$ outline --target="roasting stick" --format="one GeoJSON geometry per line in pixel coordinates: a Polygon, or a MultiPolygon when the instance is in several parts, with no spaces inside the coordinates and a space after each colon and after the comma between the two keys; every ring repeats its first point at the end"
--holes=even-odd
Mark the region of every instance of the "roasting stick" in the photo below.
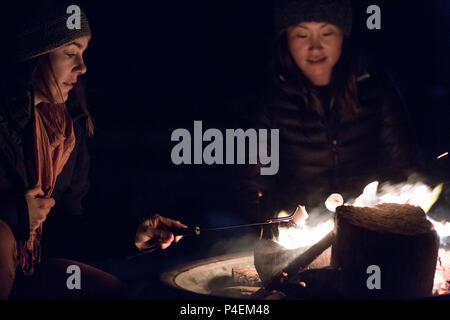
{"type": "Polygon", "coordinates": [[[298,225],[296,224],[303,224],[308,215],[305,210],[303,206],[298,206],[295,211],[291,215],[283,217],[273,218],[267,220],[262,222],[255,223],[234,225],[228,226],[209,228],[204,228],[202,229],[198,226],[191,227],[184,229],[170,229],[169,231],[173,232],[175,236],[180,235],[187,236],[198,235],[202,232],[226,230],[240,228],[259,226],[274,224],[285,223],[293,227],[298,225]]]}
{"type": "Polygon", "coordinates": [[[200,235],[201,232],[225,230],[241,228],[266,225],[281,223],[294,223],[293,217],[295,213],[289,216],[285,217],[275,218],[269,219],[263,222],[244,224],[226,226],[210,228],[201,228],[198,226],[189,227],[185,229],[169,229],[176,236],[181,235],[185,236],[189,236],[200,235]]]}
{"type": "Polygon", "coordinates": [[[256,223],[244,224],[235,225],[219,227],[209,228],[204,228],[202,229],[198,226],[191,227],[184,229],[168,229],[176,236],[181,235],[185,236],[200,235],[201,232],[215,231],[232,229],[249,227],[266,225],[284,223],[288,224],[290,226],[294,226],[304,223],[304,221],[308,216],[303,206],[298,206],[295,211],[295,212],[288,216],[269,219],[265,221],[256,223]]]}

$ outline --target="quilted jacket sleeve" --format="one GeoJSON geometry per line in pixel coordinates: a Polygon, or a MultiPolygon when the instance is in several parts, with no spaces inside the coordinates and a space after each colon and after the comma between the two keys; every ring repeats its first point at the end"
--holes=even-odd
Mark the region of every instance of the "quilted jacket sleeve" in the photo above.
{"type": "Polygon", "coordinates": [[[414,132],[411,126],[409,115],[404,102],[398,90],[388,78],[386,82],[388,84],[385,90],[385,97],[381,111],[381,118],[379,132],[379,172],[383,172],[386,178],[395,178],[404,179],[410,170],[416,167],[418,159],[414,132]]]}

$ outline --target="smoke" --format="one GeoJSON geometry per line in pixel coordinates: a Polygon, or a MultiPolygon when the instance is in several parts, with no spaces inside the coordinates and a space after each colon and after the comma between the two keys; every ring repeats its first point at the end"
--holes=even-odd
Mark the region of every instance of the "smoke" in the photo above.
{"type": "Polygon", "coordinates": [[[214,256],[232,254],[243,252],[253,252],[254,247],[259,238],[257,233],[254,229],[248,228],[242,228],[242,230],[236,231],[220,231],[212,237],[209,237],[210,243],[209,247],[208,252],[210,256],[214,256]]]}

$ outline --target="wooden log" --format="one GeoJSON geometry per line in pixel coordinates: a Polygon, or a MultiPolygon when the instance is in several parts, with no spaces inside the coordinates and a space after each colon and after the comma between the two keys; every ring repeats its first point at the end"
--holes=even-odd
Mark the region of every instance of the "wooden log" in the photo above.
{"type": "Polygon", "coordinates": [[[301,248],[290,250],[285,249],[285,248],[273,241],[263,240],[256,244],[254,254],[254,263],[260,277],[266,287],[276,287],[280,280],[285,278],[289,275],[295,275],[299,272],[311,268],[322,268],[330,265],[330,250],[327,250],[332,244],[334,237],[333,231],[315,244],[308,248],[301,248]]]}
{"type": "Polygon", "coordinates": [[[261,285],[261,281],[255,268],[251,268],[247,267],[249,268],[232,268],[232,275],[233,281],[237,284],[244,286],[251,286],[260,287],[261,285]]]}
{"type": "MultiPolygon", "coordinates": [[[[289,274],[296,274],[301,271],[306,269],[309,265],[319,258],[325,251],[327,249],[332,245],[335,236],[333,231],[332,231],[319,241],[313,245],[304,252],[290,262],[287,267],[284,268],[283,271],[289,274]]],[[[320,260],[325,262],[327,255],[324,255],[320,260]]],[[[323,267],[327,265],[319,266],[317,267],[323,267]]]]}
{"type": "Polygon", "coordinates": [[[359,297],[380,298],[402,298],[423,297],[431,295],[439,248],[439,240],[436,232],[421,208],[409,205],[389,204],[381,204],[374,208],[364,207],[341,206],[336,209],[334,230],[336,235],[335,243],[332,248],[331,266],[343,270],[346,275],[345,283],[349,292],[359,297]],[[380,289],[372,287],[377,284],[376,271],[367,270],[372,264],[379,267],[379,279],[380,289]]]}
{"type": "Polygon", "coordinates": [[[303,248],[292,250],[288,250],[274,241],[270,240],[261,240],[256,243],[254,250],[254,264],[257,271],[264,285],[271,281],[274,277],[294,259],[296,255],[297,255],[304,251],[305,248],[303,248]]]}

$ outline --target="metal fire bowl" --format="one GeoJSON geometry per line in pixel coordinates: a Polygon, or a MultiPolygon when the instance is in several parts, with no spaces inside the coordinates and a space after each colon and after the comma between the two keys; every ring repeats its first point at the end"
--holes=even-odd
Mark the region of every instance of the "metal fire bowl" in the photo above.
{"type": "Polygon", "coordinates": [[[234,254],[225,255],[199,260],[186,264],[180,265],[166,272],[161,275],[161,281],[170,286],[177,289],[193,292],[201,295],[218,297],[222,298],[245,299],[249,299],[252,294],[262,288],[262,286],[236,286],[232,278],[232,268],[241,268],[254,267],[253,251],[234,254]]]}
{"type": "MultiPolygon", "coordinates": [[[[162,282],[169,286],[186,292],[195,293],[200,297],[209,298],[213,297],[239,299],[253,299],[252,295],[262,288],[262,284],[259,286],[239,286],[232,280],[232,268],[239,268],[254,267],[253,251],[236,254],[224,255],[195,261],[185,264],[177,266],[161,275],[162,282]]],[[[437,267],[433,292],[435,294],[431,297],[450,299],[450,249],[440,248],[439,253],[440,262],[437,267]]]]}

